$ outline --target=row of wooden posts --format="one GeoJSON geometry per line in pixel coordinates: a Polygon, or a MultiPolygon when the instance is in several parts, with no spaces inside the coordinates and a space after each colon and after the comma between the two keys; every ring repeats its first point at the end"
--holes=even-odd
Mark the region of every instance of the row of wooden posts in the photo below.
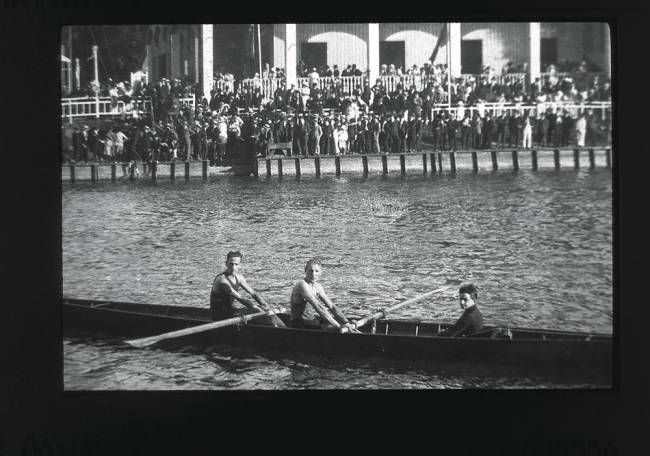
{"type": "MultiPolygon", "coordinates": [[[[450,172],[456,172],[456,154],[465,152],[452,152],[442,152],[422,153],[423,174],[428,172],[428,162],[430,161],[432,173],[438,171],[443,172],[443,154],[449,154],[450,172]]],[[[301,176],[301,160],[305,157],[292,157],[288,158],[266,158],[266,175],[271,176],[271,161],[277,161],[278,176],[283,177],[283,160],[295,160],[295,176],[301,176]]],[[[157,168],[159,164],[168,164],[170,168],[170,179],[174,180],[176,176],[176,168],[177,162],[170,162],[158,163],[153,161],[143,164],[145,174],[150,170],[150,176],[152,180],[157,179],[157,168]]],[[[358,156],[346,156],[345,159],[351,159],[357,157],[361,158],[364,176],[369,175],[368,159],[369,155],[362,155],[358,156]]],[[[98,172],[99,164],[81,165],[82,166],[90,166],[91,176],[91,181],[95,182],[99,179],[98,172]]],[[[511,150],[513,170],[519,170],[519,150],[511,150]]],[[[420,155],[418,154],[399,154],[401,175],[406,175],[406,155],[420,155]]],[[[531,150],[532,170],[538,170],[538,150],[531,150]]],[[[383,174],[388,174],[388,155],[383,154],[369,156],[381,156],[383,174]]],[[[478,151],[471,151],[472,167],[474,172],[478,172],[478,151]]],[[[321,157],[317,156],[313,158],[316,176],[321,176],[321,157]]],[[[117,178],[117,166],[122,166],[127,164],[111,163],[111,181],[115,182],[117,178]]],[[[595,149],[591,147],[588,151],[590,169],[595,168],[595,149]]],[[[497,157],[498,151],[490,151],[493,170],[498,170],[499,166],[497,157]]],[[[556,148],[553,152],[555,169],[560,169],[560,150],[556,148]]],[[[580,149],[574,149],[574,169],[580,169],[580,149]]],[[[190,179],[190,161],[178,162],[184,166],[184,179],[190,179]]],[[[334,157],[336,177],[341,175],[341,156],[334,157]]],[[[208,175],[208,160],[202,160],[202,178],[207,179],[208,175]]],[[[606,158],[606,166],[611,169],[611,148],[605,148],[606,158]]],[[[76,181],[75,171],[76,165],[70,165],[70,182],[76,181]]],[[[135,179],[135,166],[129,166],[129,179],[135,179]]],[[[253,166],[255,171],[258,166],[253,166]]]]}
{"type": "MultiPolygon", "coordinates": [[[[444,153],[449,153],[450,171],[456,173],[456,151],[450,152],[444,152],[422,153],[423,173],[428,173],[427,157],[430,156],[431,172],[443,171],[442,157],[444,153]],[[439,165],[436,171],[436,161],[439,165]]],[[[283,158],[266,158],[266,175],[271,177],[271,162],[276,159],[279,178],[283,176],[283,158]]],[[[511,154],[514,171],[519,169],[519,150],[512,150],[511,154]]],[[[532,170],[538,170],[538,150],[531,150],[532,170]]],[[[388,174],[388,154],[374,155],[381,157],[383,174],[388,174]]],[[[415,154],[400,154],[400,170],[402,175],[406,175],[406,156],[415,154]]],[[[478,172],[478,151],[471,151],[473,172],[478,172]]],[[[595,169],[595,148],[588,149],[590,169],[595,169]]],[[[341,175],[341,156],[334,156],[336,177],[341,175]]],[[[580,149],[574,149],[574,169],[580,169],[580,149]]],[[[490,151],[493,170],[498,170],[497,150],[490,151]]],[[[553,150],[555,169],[560,169],[560,149],[553,150]]],[[[316,176],[321,176],[321,157],[317,156],[314,159],[316,176]]],[[[368,155],[361,155],[364,176],[368,176],[368,155]]],[[[294,157],[296,177],[301,175],[301,157],[294,157]]],[[[606,166],[611,169],[611,148],[605,148],[606,158],[606,166]]]]}
{"type": "MultiPolygon", "coordinates": [[[[170,167],[170,179],[174,180],[176,177],[176,168],[177,162],[165,162],[159,163],[155,161],[143,163],[143,170],[146,174],[150,169],[150,176],[152,180],[157,180],[157,168],[159,164],[168,164],[170,167]]],[[[98,179],[98,164],[91,164],[89,165],[80,165],[83,166],[90,166],[91,176],[91,182],[96,182],[98,179]]],[[[117,166],[129,165],[125,163],[123,164],[113,163],[110,164],[111,170],[111,181],[114,182],[117,180],[117,166]]],[[[191,162],[186,161],[184,162],[179,162],[184,164],[184,175],[185,179],[190,179],[190,166],[191,162]]],[[[202,177],[207,180],[208,174],[208,160],[202,160],[202,177]]],[[[70,181],[73,182],[76,180],[75,171],[76,165],[70,165],[70,181]]],[[[135,179],[135,172],[136,166],[129,166],[129,177],[131,180],[135,179]]]]}

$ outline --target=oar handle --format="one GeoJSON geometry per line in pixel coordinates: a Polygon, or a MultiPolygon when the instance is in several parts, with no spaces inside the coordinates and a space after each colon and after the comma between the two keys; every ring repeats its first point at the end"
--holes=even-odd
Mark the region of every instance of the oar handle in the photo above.
{"type": "Polygon", "coordinates": [[[180,337],[234,325],[241,323],[245,323],[253,319],[265,316],[271,316],[276,314],[285,312],[286,308],[281,308],[276,311],[272,310],[259,312],[226,319],[191,327],[173,331],[149,337],[124,341],[128,344],[137,348],[141,348],[152,345],[160,341],[172,338],[180,337]]]}
{"type": "Polygon", "coordinates": [[[366,324],[374,319],[383,318],[388,313],[410,304],[416,303],[433,295],[447,290],[454,285],[449,285],[447,286],[440,287],[418,296],[394,305],[386,309],[381,310],[361,319],[356,322],[356,327],[358,328],[366,324]]]}

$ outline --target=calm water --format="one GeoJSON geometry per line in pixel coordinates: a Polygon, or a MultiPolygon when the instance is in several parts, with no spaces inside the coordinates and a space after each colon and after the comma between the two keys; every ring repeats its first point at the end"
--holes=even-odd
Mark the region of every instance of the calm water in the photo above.
{"type": "MultiPolygon", "coordinates": [[[[608,169],[528,172],[530,171],[428,176],[363,177],[243,178],[223,176],[207,180],[78,184],[63,185],[63,287],[65,296],[206,307],[212,279],[223,267],[226,251],[238,249],[244,253],[243,270],[251,285],[270,302],[286,305],[294,281],[301,277],[305,261],[316,254],[324,260],[323,284],[334,301],[350,315],[362,315],[430,290],[449,279],[472,280],[479,288],[479,305],[489,324],[610,332],[612,328],[612,218],[611,175],[608,169]]],[[[491,370],[483,372],[461,366],[447,366],[443,371],[421,363],[369,360],[350,362],[341,359],[257,352],[229,347],[203,348],[179,345],[176,350],[124,348],[118,340],[81,336],[64,340],[64,382],[66,389],[231,389],[366,388],[510,388],[584,386],[568,379],[534,377],[512,379],[506,371],[491,370]]],[[[417,304],[397,311],[394,317],[415,317],[453,321],[460,315],[454,289],[434,302],[417,304]]],[[[601,378],[586,386],[602,386],[601,378]]]]}

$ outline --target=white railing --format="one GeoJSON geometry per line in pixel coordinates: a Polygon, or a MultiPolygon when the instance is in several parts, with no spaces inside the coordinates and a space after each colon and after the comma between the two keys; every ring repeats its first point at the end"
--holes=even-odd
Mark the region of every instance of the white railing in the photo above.
{"type": "Polygon", "coordinates": [[[532,115],[539,115],[545,113],[549,107],[555,111],[566,110],[568,114],[574,117],[586,111],[600,112],[602,120],[606,118],[606,113],[612,109],[611,102],[596,102],[584,103],[562,102],[545,102],[534,104],[512,103],[486,103],[473,106],[462,106],[442,107],[434,108],[433,112],[447,111],[453,114],[457,114],[463,117],[467,111],[473,116],[475,112],[482,116],[489,112],[493,117],[501,115],[502,113],[511,114],[514,112],[518,112],[522,114],[527,111],[532,115]]]}
{"type": "MultiPolygon", "coordinates": [[[[71,122],[76,118],[85,118],[92,117],[96,118],[120,115],[126,115],[136,117],[153,112],[150,97],[133,98],[129,103],[119,100],[115,102],[109,97],[92,98],[82,97],[76,98],[68,98],[62,99],[61,105],[62,109],[61,117],[71,122]]],[[[182,98],[178,100],[180,107],[190,106],[193,111],[195,104],[194,97],[182,98]]]]}
{"type": "Polygon", "coordinates": [[[220,79],[218,80],[213,80],[212,86],[211,89],[213,90],[217,90],[226,91],[227,88],[230,92],[234,92],[235,88],[235,81],[233,80],[220,79]]]}
{"type": "MultiPolygon", "coordinates": [[[[316,82],[319,89],[324,90],[331,86],[333,84],[335,88],[339,88],[340,92],[345,95],[352,95],[355,90],[359,90],[360,93],[363,89],[365,77],[361,76],[345,76],[343,77],[320,77],[312,81],[316,82]]],[[[309,87],[311,87],[312,78],[306,77],[306,78],[297,78],[298,88],[305,84],[309,87]]]]}
{"type": "Polygon", "coordinates": [[[272,99],[274,95],[276,90],[280,87],[285,80],[284,78],[249,78],[241,81],[239,85],[240,90],[246,88],[253,93],[259,88],[262,94],[265,99],[272,99]]]}
{"type": "Polygon", "coordinates": [[[480,74],[462,74],[460,77],[463,83],[472,82],[478,84],[482,81],[490,83],[495,83],[499,85],[505,85],[519,83],[525,86],[527,81],[528,73],[516,73],[496,74],[482,73],[480,74]]]}

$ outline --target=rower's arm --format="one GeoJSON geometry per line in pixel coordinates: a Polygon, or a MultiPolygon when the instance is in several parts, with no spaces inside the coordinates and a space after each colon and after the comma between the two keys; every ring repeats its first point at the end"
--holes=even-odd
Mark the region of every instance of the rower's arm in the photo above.
{"type": "Polygon", "coordinates": [[[243,304],[247,307],[253,309],[260,309],[256,306],[255,302],[250,299],[246,298],[239,293],[226,281],[220,281],[219,286],[228,291],[229,294],[239,302],[243,304]]]}
{"type": "Polygon", "coordinates": [[[340,311],[326,294],[322,287],[319,291],[319,296],[321,300],[325,303],[328,309],[333,315],[341,324],[345,324],[349,322],[348,318],[340,311]]]}
{"type": "Polygon", "coordinates": [[[319,315],[327,321],[333,326],[339,329],[341,326],[332,315],[327,308],[323,306],[319,299],[310,292],[303,283],[301,287],[301,292],[304,298],[312,305],[319,315]]]}
{"type": "Polygon", "coordinates": [[[269,304],[248,284],[243,276],[239,276],[240,284],[245,291],[252,296],[255,301],[265,310],[270,309],[269,304]]]}

